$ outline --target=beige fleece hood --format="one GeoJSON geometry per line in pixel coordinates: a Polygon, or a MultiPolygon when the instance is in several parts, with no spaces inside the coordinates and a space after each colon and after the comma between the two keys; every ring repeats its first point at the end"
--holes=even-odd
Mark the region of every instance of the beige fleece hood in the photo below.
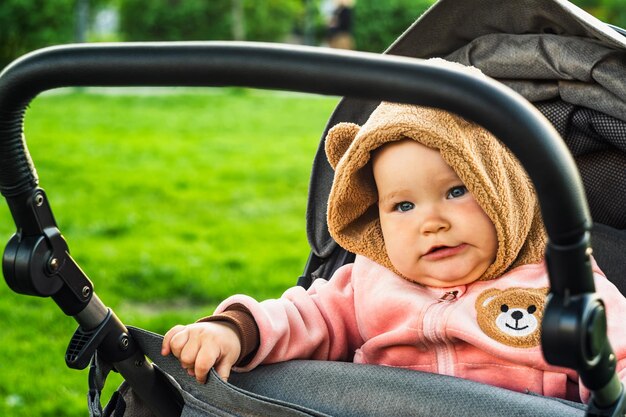
{"type": "Polygon", "coordinates": [[[442,110],[418,106],[382,102],[362,127],[351,123],[339,123],[328,132],[325,145],[327,157],[336,174],[330,193],[327,214],[330,233],[339,245],[354,253],[363,255],[396,272],[387,255],[379,219],[377,205],[378,197],[370,160],[373,151],[387,143],[408,138],[439,151],[442,157],[454,170],[494,224],[498,240],[496,259],[479,280],[495,279],[513,267],[541,261],[544,256],[546,237],[534,188],[521,164],[501,142],[486,130],[457,116],[442,110]]]}

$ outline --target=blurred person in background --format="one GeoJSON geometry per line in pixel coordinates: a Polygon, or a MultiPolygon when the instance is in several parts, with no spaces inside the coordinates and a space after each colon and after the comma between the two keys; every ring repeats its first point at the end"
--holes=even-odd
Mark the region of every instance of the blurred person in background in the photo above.
{"type": "Polygon", "coordinates": [[[334,0],[334,9],[329,22],[327,34],[328,46],[332,48],[345,49],[354,49],[353,26],[354,21],[353,16],[353,12],[354,0],[334,0]]]}

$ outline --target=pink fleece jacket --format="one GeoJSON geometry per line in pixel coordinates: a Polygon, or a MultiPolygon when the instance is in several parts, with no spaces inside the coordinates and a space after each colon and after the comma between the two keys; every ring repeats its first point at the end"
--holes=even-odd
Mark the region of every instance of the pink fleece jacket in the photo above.
{"type": "MultiPolygon", "coordinates": [[[[308,290],[301,287],[289,288],[281,298],[259,302],[245,295],[233,295],[218,306],[216,313],[220,313],[234,303],[243,304],[253,315],[260,331],[260,346],[252,360],[239,371],[249,370],[259,365],[295,359],[329,360],[384,365],[454,376],[522,392],[528,391],[549,396],[587,402],[590,393],[580,384],[574,371],[549,365],[543,358],[539,340],[540,325],[545,296],[549,283],[544,263],[519,266],[496,280],[474,282],[470,285],[448,288],[434,288],[421,286],[403,279],[388,269],[362,256],[357,256],[355,262],[339,269],[329,281],[318,278],[308,290]]],[[[623,325],[626,299],[593,263],[596,290],[606,304],[608,319],[608,334],[618,359],[618,370],[621,381],[626,377],[626,329],[623,325]]]]}

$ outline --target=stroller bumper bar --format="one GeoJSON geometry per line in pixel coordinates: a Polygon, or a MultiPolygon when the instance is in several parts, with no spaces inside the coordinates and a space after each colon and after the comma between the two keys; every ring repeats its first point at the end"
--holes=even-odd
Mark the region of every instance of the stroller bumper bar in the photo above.
{"type": "Polygon", "coordinates": [[[294,91],[421,104],[448,110],[481,124],[504,142],[523,163],[540,195],[551,195],[555,197],[541,202],[542,212],[551,241],[557,244],[567,244],[578,239],[591,225],[578,172],[558,134],[549,122],[536,123],[544,117],[513,91],[494,81],[464,74],[460,71],[442,68],[423,60],[358,52],[337,52],[320,48],[237,42],[175,42],[171,43],[141,43],[74,45],[46,48],[24,56],[8,66],[0,75],[0,155],[2,163],[0,170],[0,191],[7,198],[35,188],[38,182],[35,170],[24,142],[22,126],[26,106],[39,93],[51,89],[70,86],[239,86],[294,91]]]}
{"type": "MultiPolygon", "coordinates": [[[[543,345],[546,358],[552,363],[576,369],[587,386],[595,389],[592,404],[608,416],[613,404],[622,404],[623,389],[615,374],[615,358],[607,338],[603,304],[594,295],[588,232],[591,222],[580,178],[572,157],[555,129],[535,108],[511,90],[492,80],[447,68],[423,60],[358,52],[334,51],[321,48],[240,42],[181,42],[73,45],[45,48],[18,59],[0,74],[0,191],[7,200],[17,228],[3,255],[3,272],[8,285],[16,292],[29,295],[53,297],[65,313],[74,317],[80,325],[78,338],[111,320],[113,325],[103,326],[123,338],[124,327],[95,295],[90,281],[71,258],[64,240],[58,230],[43,190],[38,188],[38,178],[23,135],[23,121],[27,105],[41,92],[55,88],[73,86],[238,86],[293,91],[410,103],[442,108],[479,123],[501,139],[522,162],[537,190],[549,239],[547,258],[550,272],[551,292],[543,323],[543,345]],[[576,353],[563,356],[563,350],[576,353]]],[[[127,366],[127,359],[120,360],[116,367],[133,387],[144,385],[143,374],[155,374],[133,353],[127,357],[139,366],[127,366]]],[[[137,392],[158,416],[171,414],[173,408],[160,408],[167,398],[167,386],[156,393],[139,388],[137,392]]],[[[120,348],[118,342],[93,346],[105,357],[118,357],[107,350],[120,348]]],[[[166,384],[153,376],[154,384],[166,384]]],[[[109,336],[100,334],[96,338],[104,340],[109,336]]]]}

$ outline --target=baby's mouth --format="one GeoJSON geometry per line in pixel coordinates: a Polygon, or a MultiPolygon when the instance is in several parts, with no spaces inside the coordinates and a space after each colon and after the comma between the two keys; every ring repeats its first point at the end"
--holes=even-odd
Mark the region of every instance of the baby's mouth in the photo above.
{"type": "Polygon", "coordinates": [[[443,250],[449,247],[447,246],[434,246],[436,247],[431,247],[425,254],[425,255],[429,255],[430,254],[435,253],[438,251],[443,250]]]}
{"type": "Polygon", "coordinates": [[[431,247],[422,257],[427,260],[437,260],[453,256],[461,252],[466,246],[466,244],[461,244],[456,246],[450,246],[440,245],[431,247]]]}

